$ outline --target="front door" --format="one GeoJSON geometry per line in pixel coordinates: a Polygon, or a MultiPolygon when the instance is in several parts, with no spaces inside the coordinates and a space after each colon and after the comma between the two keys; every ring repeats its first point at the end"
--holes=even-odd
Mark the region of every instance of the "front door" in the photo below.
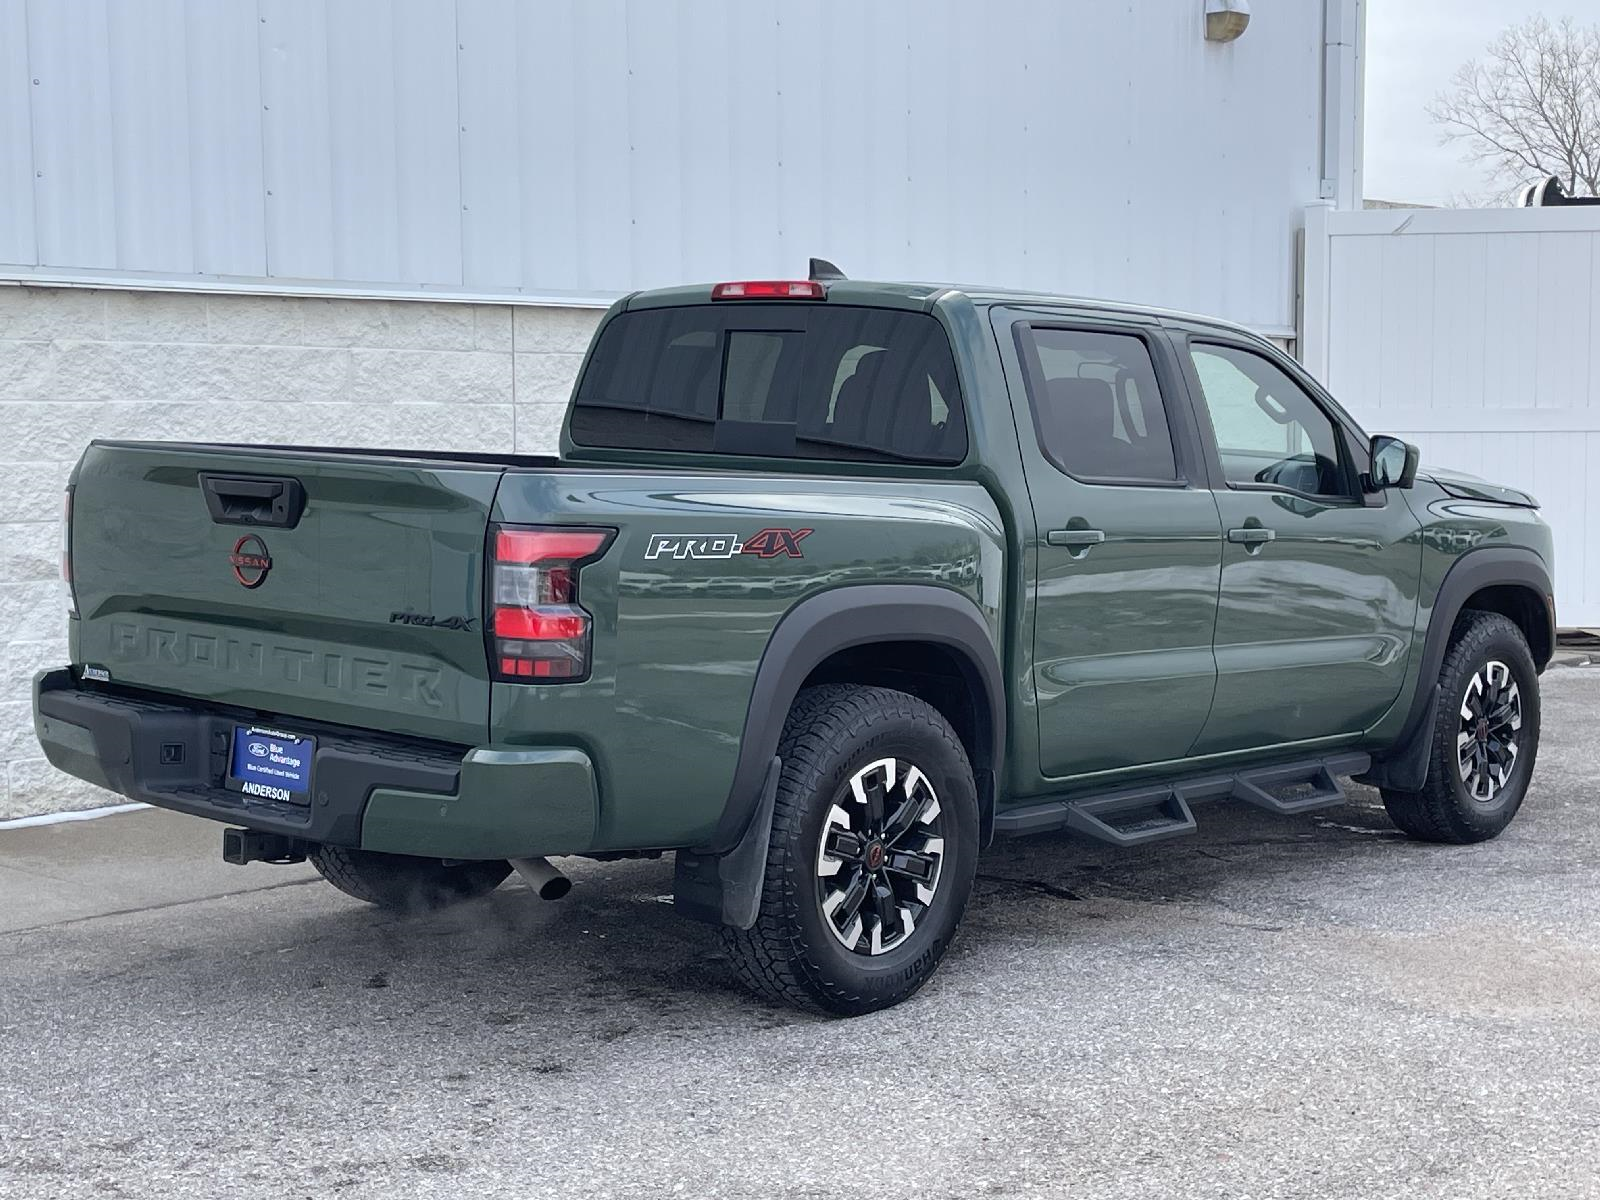
{"type": "Polygon", "coordinates": [[[1203,474],[1201,450],[1173,347],[1156,326],[1054,322],[1035,316],[998,329],[1027,385],[1013,399],[1035,519],[1034,668],[1042,774],[1052,780],[1182,759],[1208,719],[1215,682],[1212,642],[1222,549],[1218,511],[1203,474]]]}
{"type": "Polygon", "coordinates": [[[1225,542],[1215,642],[1218,677],[1215,700],[1194,754],[1261,748],[1365,731],[1390,708],[1401,691],[1413,634],[1421,560],[1418,521],[1399,492],[1364,493],[1361,483],[1363,437],[1292,374],[1292,365],[1250,343],[1196,332],[1177,340],[1212,460],[1225,542]]]}

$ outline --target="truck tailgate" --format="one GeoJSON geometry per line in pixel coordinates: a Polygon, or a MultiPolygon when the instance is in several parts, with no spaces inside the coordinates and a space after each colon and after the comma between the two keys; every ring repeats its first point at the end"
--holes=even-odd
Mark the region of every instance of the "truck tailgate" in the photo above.
{"type": "Polygon", "coordinates": [[[98,442],[87,451],[76,478],[71,535],[76,600],[74,661],[106,670],[114,683],[294,717],[469,744],[487,739],[490,695],[483,621],[484,557],[489,513],[503,469],[493,464],[308,451],[98,442]]]}

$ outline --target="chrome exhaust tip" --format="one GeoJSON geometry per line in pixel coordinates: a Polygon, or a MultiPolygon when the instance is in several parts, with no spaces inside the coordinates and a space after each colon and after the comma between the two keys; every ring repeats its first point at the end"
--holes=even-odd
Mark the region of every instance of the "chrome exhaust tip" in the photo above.
{"type": "Polygon", "coordinates": [[[549,901],[557,900],[568,894],[573,886],[571,880],[556,868],[545,857],[511,858],[510,863],[539,898],[549,901]]]}

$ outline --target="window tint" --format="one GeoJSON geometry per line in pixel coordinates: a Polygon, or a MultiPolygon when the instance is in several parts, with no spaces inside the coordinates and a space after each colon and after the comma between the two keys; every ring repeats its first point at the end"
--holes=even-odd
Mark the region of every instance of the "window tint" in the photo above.
{"type": "Polygon", "coordinates": [[[1337,427],[1307,393],[1270,360],[1249,351],[1221,345],[1192,344],[1191,353],[1213,428],[1224,475],[1229,482],[1273,484],[1312,495],[1343,496],[1348,494],[1338,448],[1337,427]]]}
{"type": "Polygon", "coordinates": [[[570,426],[573,441],[586,446],[690,451],[823,459],[958,462],[966,456],[967,436],[951,352],[943,328],[928,314],[819,304],[748,304],[728,303],[622,313],[606,325],[579,385],[570,426]]]}
{"type": "Polygon", "coordinates": [[[1088,331],[1038,328],[1032,330],[1032,353],[1036,369],[1030,371],[1030,397],[1041,447],[1049,458],[1075,477],[1167,481],[1178,479],[1172,442],[1150,354],[1145,342],[1136,336],[1088,331]]]}

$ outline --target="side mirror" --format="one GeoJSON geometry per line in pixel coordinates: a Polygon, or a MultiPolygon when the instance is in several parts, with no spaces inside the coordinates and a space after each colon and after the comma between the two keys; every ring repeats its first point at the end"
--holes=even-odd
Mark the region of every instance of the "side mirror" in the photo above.
{"type": "Polygon", "coordinates": [[[1417,447],[1395,437],[1379,435],[1373,437],[1370,444],[1371,466],[1369,477],[1370,490],[1376,491],[1392,487],[1407,489],[1413,486],[1419,465],[1420,453],[1417,447]]]}

